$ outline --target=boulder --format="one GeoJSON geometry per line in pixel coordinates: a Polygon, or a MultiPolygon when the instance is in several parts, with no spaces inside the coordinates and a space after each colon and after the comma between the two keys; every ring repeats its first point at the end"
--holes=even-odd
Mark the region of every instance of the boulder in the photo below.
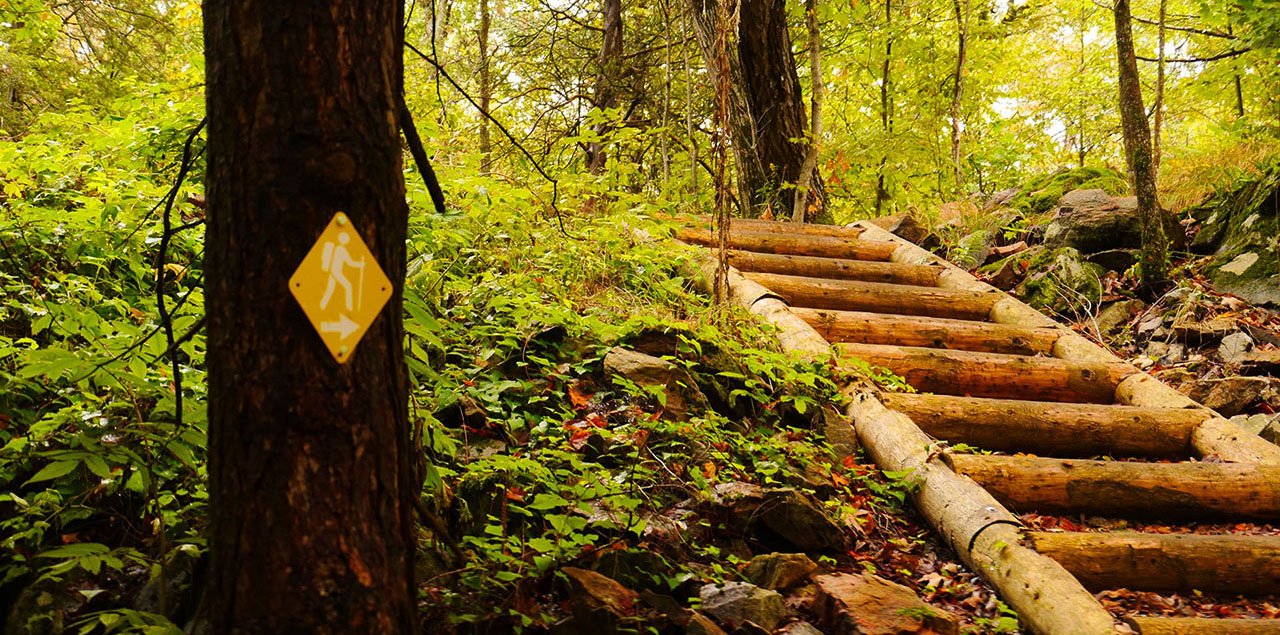
{"type": "Polygon", "coordinates": [[[630,349],[622,347],[614,347],[604,357],[604,368],[607,375],[625,379],[643,388],[661,387],[664,391],[665,399],[663,415],[675,419],[683,419],[691,407],[705,407],[707,403],[706,397],[701,393],[692,377],[685,371],[669,361],[630,349]]]}
{"type": "Polygon", "coordinates": [[[638,593],[625,587],[613,579],[593,571],[572,567],[565,567],[560,570],[567,575],[571,581],[572,590],[569,602],[569,607],[576,618],[609,621],[615,618],[623,618],[635,615],[638,593]]]}
{"type": "Polygon", "coordinates": [[[815,610],[828,632],[837,635],[898,635],[906,633],[935,633],[939,635],[954,635],[959,633],[959,625],[955,617],[926,603],[908,588],[870,574],[840,573],[815,577],[818,594],[815,610]]]}
{"type": "Polygon", "coordinates": [[[1254,304],[1280,306],[1280,216],[1275,212],[1280,206],[1280,160],[1275,160],[1257,177],[1243,183],[1234,190],[1216,194],[1205,203],[1191,210],[1191,214],[1200,224],[1200,230],[1191,243],[1192,252],[1213,255],[1212,263],[1206,269],[1206,275],[1217,290],[1236,295],[1254,304]]]}
{"type": "Polygon", "coordinates": [[[767,489],[751,484],[736,481],[718,484],[713,491],[711,502],[731,526],[735,525],[761,542],[780,548],[793,548],[804,551],[818,551],[844,545],[844,530],[823,511],[821,507],[797,490],[789,488],[767,489]]]}
{"type": "Polygon", "coordinates": [[[756,556],[750,561],[743,575],[753,583],[766,589],[781,590],[789,589],[806,579],[820,567],[804,553],[773,553],[756,556]]]}
{"type": "Polygon", "coordinates": [[[727,582],[723,584],[709,584],[702,587],[699,594],[702,602],[701,609],[712,616],[721,623],[735,629],[749,622],[768,630],[775,628],[783,619],[785,612],[785,604],[782,596],[775,591],[761,588],[751,584],[740,582],[727,582]]]}
{"type": "Polygon", "coordinates": [[[685,635],[727,635],[725,631],[718,626],[715,622],[706,616],[695,611],[689,611],[688,620],[684,626],[685,635]]]}
{"type": "Polygon", "coordinates": [[[785,626],[777,631],[777,635],[823,635],[822,631],[817,628],[808,622],[802,621],[796,621],[785,626]]]}
{"type": "Polygon", "coordinates": [[[940,244],[939,240],[913,213],[905,216],[889,229],[890,232],[906,240],[926,249],[932,249],[940,244]]]}
{"type": "Polygon", "coordinates": [[[1230,421],[1241,429],[1249,434],[1261,436],[1266,430],[1274,424],[1280,423],[1280,415],[1253,414],[1255,415],[1237,415],[1230,418],[1230,421]]]}
{"type": "MultiPolygon", "coordinates": [[[[1136,197],[1113,197],[1100,189],[1070,191],[1060,199],[1055,217],[1045,230],[1045,243],[1051,246],[1065,246],[1074,248],[1082,253],[1091,254],[1119,249],[1136,249],[1142,247],[1141,228],[1136,197]]],[[[1181,245],[1182,229],[1176,219],[1168,213],[1162,213],[1166,235],[1175,247],[1181,245]]]]}
{"type": "Polygon", "coordinates": [[[1078,251],[1070,247],[1051,249],[1041,247],[1020,255],[1027,259],[1027,276],[1014,290],[1024,301],[1038,309],[1048,309],[1060,314],[1070,315],[1077,314],[1098,303],[1102,295],[1102,278],[1106,272],[1097,265],[1084,261],[1078,251]]]}

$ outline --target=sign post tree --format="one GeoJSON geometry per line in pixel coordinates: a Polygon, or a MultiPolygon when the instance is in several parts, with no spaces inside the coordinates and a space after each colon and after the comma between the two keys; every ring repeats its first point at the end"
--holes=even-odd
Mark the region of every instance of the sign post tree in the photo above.
{"type": "Polygon", "coordinates": [[[417,614],[413,581],[412,477],[401,312],[407,221],[396,105],[402,86],[402,6],[399,2],[210,0],[204,3],[208,114],[206,281],[209,397],[210,574],[195,631],[218,633],[343,632],[414,633],[417,614]]]}

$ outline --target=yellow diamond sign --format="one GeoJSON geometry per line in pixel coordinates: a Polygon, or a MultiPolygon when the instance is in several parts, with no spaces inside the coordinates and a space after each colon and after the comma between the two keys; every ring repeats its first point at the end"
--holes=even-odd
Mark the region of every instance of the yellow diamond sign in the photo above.
{"type": "Polygon", "coordinates": [[[289,289],[334,358],[341,364],[350,359],[357,344],[392,295],[392,284],[344,212],[337,212],[290,278],[289,289]]]}

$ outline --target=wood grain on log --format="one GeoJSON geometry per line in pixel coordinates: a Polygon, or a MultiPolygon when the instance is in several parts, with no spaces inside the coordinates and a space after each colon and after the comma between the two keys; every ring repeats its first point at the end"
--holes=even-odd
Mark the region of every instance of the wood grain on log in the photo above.
{"type": "Polygon", "coordinates": [[[1228,619],[1194,618],[1144,617],[1126,617],[1125,622],[1140,635],[1280,635],[1280,619],[1228,619]]]}
{"type": "Polygon", "coordinates": [[[885,393],[880,397],[886,406],[907,414],[929,435],[953,442],[961,442],[990,450],[1031,452],[1048,456],[1079,457],[1113,454],[1131,456],[1182,457],[1189,456],[1191,432],[1209,415],[1198,409],[1148,408],[1113,405],[1077,404],[921,394],[885,393]]]}
{"type": "Polygon", "coordinates": [[[1030,457],[965,455],[953,454],[946,459],[956,471],[974,479],[1007,505],[1020,511],[1124,517],[1199,518],[1206,517],[1274,520],[1280,513],[1280,467],[1233,463],[1156,463],[1079,460],[1030,457]]]}
{"type": "Polygon", "coordinates": [[[769,273],[820,278],[892,283],[922,286],[935,286],[939,269],[933,267],[874,261],[781,254],[760,253],[747,251],[732,251],[729,255],[730,264],[745,272],[769,273]]]}
{"type": "MultiPolygon", "coordinates": [[[[812,236],[751,231],[731,231],[727,247],[731,249],[780,254],[789,254],[888,262],[896,246],[882,241],[867,241],[862,239],[824,236],[812,236]]],[[[715,234],[709,230],[681,228],[677,230],[675,238],[683,242],[705,246],[716,246],[718,242],[715,234]]]]}
{"type": "Polygon", "coordinates": [[[1029,532],[1027,536],[1035,550],[1059,562],[1088,588],[1098,590],[1125,588],[1139,591],[1188,592],[1195,590],[1211,593],[1265,595],[1280,592],[1280,537],[1261,535],[1224,535],[1156,534],[1124,531],[1104,533],[1072,532],[1063,533],[1029,532]]]}
{"type": "Polygon", "coordinates": [[[795,307],[793,311],[812,326],[829,341],[874,344],[884,344],[1025,355],[1033,355],[1050,351],[1059,333],[1052,329],[1028,329],[967,320],[848,311],[828,310],[795,307]]]}
{"type": "Polygon", "coordinates": [[[835,280],[764,273],[745,273],[746,277],[759,283],[775,292],[793,306],[826,309],[873,312],[977,320],[983,320],[998,297],[993,294],[948,290],[930,287],[847,280],[835,280]]]}
{"type": "Polygon", "coordinates": [[[1116,384],[1130,371],[1126,365],[1073,363],[1054,358],[870,344],[837,344],[840,356],[853,356],[874,365],[886,367],[919,391],[962,396],[1027,399],[1064,402],[1111,403],[1116,384]]]}

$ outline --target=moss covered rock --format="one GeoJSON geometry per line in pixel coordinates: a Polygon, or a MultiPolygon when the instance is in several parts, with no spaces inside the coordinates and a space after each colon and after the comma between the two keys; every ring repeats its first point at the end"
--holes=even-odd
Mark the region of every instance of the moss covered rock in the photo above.
{"type": "Polygon", "coordinates": [[[1091,167],[1065,169],[1031,180],[1023,185],[1019,194],[1010,201],[1009,205],[1028,213],[1040,213],[1054,208],[1065,194],[1075,189],[1099,189],[1112,196],[1122,195],[1127,192],[1127,184],[1122,175],[1110,169],[1091,167]]]}
{"type": "Polygon", "coordinates": [[[1028,263],[1026,278],[1016,287],[1016,292],[1025,302],[1039,309],[1048,310],[1065,315],[1078,315],[1089,309],[1100,301],[1102,293],[1101,279],[1106,272],[1102,267],[1086,261],[1076,249],[1068,247],[1053,248],[1039,247],[1022,255],[1028,263]]]}
{"type": "Polygon", "coordinates": [[[1191,212],[1201,223],[1201,230],[1190,246],[1194,251],[1215,256],[1206,270],[1206,275],[1218,290],[1237,295],[1253,303],[1280,306],[1280,192],[1280,158],[1272,161],[1260,175],[1244,181],[1231,191],[1220,193],[1191,212]]]}

